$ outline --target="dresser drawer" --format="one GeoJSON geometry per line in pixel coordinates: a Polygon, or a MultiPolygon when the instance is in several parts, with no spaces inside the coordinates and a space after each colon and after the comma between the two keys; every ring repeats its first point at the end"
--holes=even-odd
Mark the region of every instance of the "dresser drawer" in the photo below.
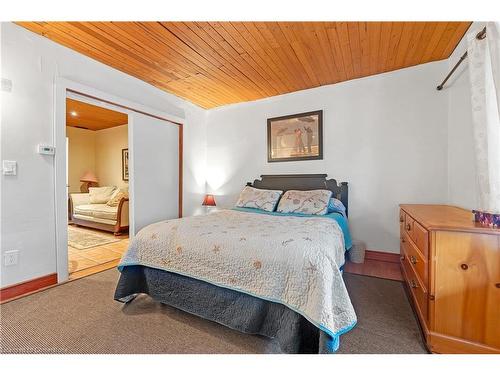
{"type": "Polygon", "coordinates": [[[403,234],[407,234],[409,238],[411,238],[416,246],[426,259],[428,258],[428,247],[429,235],[427,230],[409,215],[403,211],[400,214],[400,229],[401,237],[403,237],[403,234]],[[401,227],[402,222],[401,221],[402,217],[404,219],[404,223],[401,227]]]}
{"type": "Polygon", "coordinates": [[[412,231],[412,235],[413,235],[412,239],[421,253],[423,254],[426,259],[428,259],[428,248],[429,236],[428,231],[424,228],[416,221],[414,221],[413,224],[412,231]]]}
{"type": "Polygon", "coordinates": [[[405,233],[411,238],[413,238],[413,234],[414,222],[413,218],[407,214],[405,214],[404,229],[404,233],[405,233]]]}
{"type": "Polygon", "coordinates": [[[428,317],[428,295],[427,290],[423,284],[420,281],[411,265],[407,256],[406,255],[402,257],[401,262],[402,266],[404,279],[407,284],[414,301],[415,306],[418,311],[421,318],[427,323],[428,317]]]}
{"type": "Polygon", "coordinates": [[[408,260],[412,265],[415,271],[423,285],[427,287],[428,283],[428,265],[427,260],[416,247],[405,233],[401,239],[401,243],[403,251],[402,253],[408,260]]]}

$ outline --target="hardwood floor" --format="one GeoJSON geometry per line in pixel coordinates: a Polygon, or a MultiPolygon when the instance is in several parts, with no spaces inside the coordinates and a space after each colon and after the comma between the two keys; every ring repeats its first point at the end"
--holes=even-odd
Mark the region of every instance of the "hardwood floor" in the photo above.
{"type": "MultiPolygon", "coordinates": [[[[128,246],[129,241],[128,234],[124,234],[116,237],[119,241],[89,248],[81,250],[68,245],[68,263],[69,279],[72,280],[86,276],[108,269],[115,267],[118,263],[128,246]]],[[[89,233],[98,233],[102,234],[108,232],[103,232],[95,229],[85,228],[89,233]]],[[[80,227],[80,229],[85,229],[80,227]]]]}
{"type": "Polygon", "coordinates": [[[403,280],[400,268],[399,263],[390,262],[378,260],[369,259],[365,259],[364,263],[358,264],[347,261],[344,266],[344,271],[348,273],[356,274],[381,278],[393,280],[402,281],[403,280]]]}

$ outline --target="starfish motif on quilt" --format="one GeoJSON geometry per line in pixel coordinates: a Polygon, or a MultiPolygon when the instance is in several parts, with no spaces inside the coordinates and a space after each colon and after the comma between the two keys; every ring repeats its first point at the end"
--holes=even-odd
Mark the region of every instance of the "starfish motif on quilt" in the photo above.
{"type": "Polygon", "coordinates": [[[171,264],[171,260],[169,259],[163,259],[162,262],[165,266],[169,266],[171,264]]]}
{"type": "Polygon", "coordinates": [[[315,266],[309,261],[309,267],[308,267],[305,269],[312,272],[316,272],[317,271],[317,267],[315,266]]]}

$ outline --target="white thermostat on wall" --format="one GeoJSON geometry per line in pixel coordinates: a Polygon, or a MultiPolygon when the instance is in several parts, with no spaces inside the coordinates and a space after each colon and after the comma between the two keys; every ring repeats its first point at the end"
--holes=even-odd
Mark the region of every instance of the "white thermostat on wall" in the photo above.
{"type": "Polygon", "coordinates": [[[55,155],[55,148],[54,146],[39,144],[38,147],[38,152],[39,154],[50,155],[55,155]]]}

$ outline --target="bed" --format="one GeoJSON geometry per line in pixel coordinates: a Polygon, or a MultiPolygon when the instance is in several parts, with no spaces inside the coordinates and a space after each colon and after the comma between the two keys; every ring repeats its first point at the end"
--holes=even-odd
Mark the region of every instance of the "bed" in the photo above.
{"type": "MultiPolygon", "coordinates": [[[[118,267],[121,273],[114,297],[118,302],[131,303],[138,294],[145,293],[160,302],[248,334],[257,334],[276,339],[283,353],[333,353],[338,349],[341,335],[353,328],[356,323],[356,316],[342,278],[342,270],[346,253],[352,245],[346,217],[336,212],[323,215],[284,214],[245,208],[235,208],[228,210],[219,210],[206,215],[164,221],[152,224],[142,229],[131,242],[118,267]]],[[[262,175],[260,179],[246,185],[260,189],[297,190],[327,189],[345,205],[347,216],[348,200],[347,182],[338,185],[335,179],[327,179],[325,174],[301,175],[262,175]]]]}

